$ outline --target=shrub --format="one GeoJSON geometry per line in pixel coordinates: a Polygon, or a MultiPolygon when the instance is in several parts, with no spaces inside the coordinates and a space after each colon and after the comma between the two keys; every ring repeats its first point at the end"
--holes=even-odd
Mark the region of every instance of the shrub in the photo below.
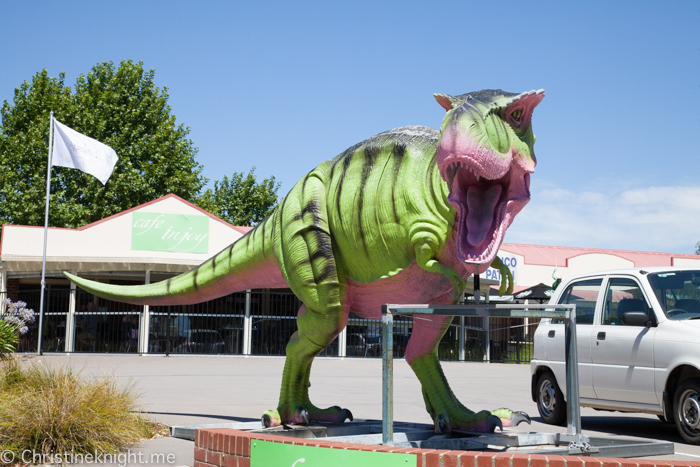
{"type": "Polygon", "coordinates": [[[67,366],[51,366],[32,363],[21,363],[14,357],[3,360],[0,370],[0,450],[11,450],[18,456],[25,450],[46,454],[66,453],[81,454],[111,453],[140,440],[153,437],[157,426],[142,417],[136,406],[138,396],[132,383],[123,388],[118,385],[114,377],[106,376],[91,378],[85,378],[67,366]]]}
{"type": "Polygon", "coordinates": [[[25,334],[28,330],[27,324],[35,322],[35,314],[33,309],[27,308],[26,302],[21,301],[13,302],[9,299],[5,299],[3,303],[5,307],[5,311],[2,316],[4,321],[11,325],[15,326],[21,335],[25,334]]]}
{"type": "Polygon", "coordinates": [[[19,341],[19,333],[17,327],[3,320],[0,320],[0,357],[4,357],[6,354],[14,352],[15,346],[19,341]]]}

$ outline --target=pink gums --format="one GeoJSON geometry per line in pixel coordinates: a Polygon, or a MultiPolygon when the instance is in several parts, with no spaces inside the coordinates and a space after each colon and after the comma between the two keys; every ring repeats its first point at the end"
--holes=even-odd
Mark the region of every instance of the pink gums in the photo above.
{"type": "Polygon", "coordinates": [[[479,145],[467,132],[461,131],[452,124],[443,130],[437,152],[437,160],[442,176],[450,186],[450,194],[448,200],[457,212],[458,240],[456,245],[457,255],[463,263],[473,265],[473,272],[481,272],[487,268],[495,257],[508,227],[515,216],[529,200],[529,174],[534,172],[534,161],[524,157],[511,147],[506,153],[502,154],[479,145]]]}
{"type": "Polygon", "coordinates": [[[453,163],[460,163],[469,165],[481,176],[491,180],[498,179],[505,175],[511,166],[512,150],[505,154],[500,154],[482,146],[472,139],[467,132],[461,131],[452,123],[442,133],[436,156],[438,166],[445,178],[444,169],[453,163]]]}

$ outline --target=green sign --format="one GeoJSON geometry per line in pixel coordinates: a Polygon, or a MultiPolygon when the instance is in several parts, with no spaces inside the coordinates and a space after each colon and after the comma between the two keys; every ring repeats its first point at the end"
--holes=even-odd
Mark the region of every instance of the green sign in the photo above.
{"type": "Polygon", "coordinates": [[[251,467],[360,467],[416,467],[417,459],[416,454],[385,453],[311,447],[261,441],[251,440],[251,467]]]}
{"type": "Polygon", "coordinates": [[[132,213],[132,225],[131,246],[132,250],[208,253],[209,217],[201,215],[184,215],[136,212],[132,213]]]}

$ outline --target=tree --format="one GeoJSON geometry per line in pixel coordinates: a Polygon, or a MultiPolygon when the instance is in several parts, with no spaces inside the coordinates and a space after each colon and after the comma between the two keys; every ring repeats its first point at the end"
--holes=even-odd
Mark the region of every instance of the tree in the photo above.
{"type": "Polygon", "coordinates": [[[700,255],[700,242],[698,242],[697,244],[696,242],[695,249],[695,254],[696,254],[700,255]]]}
{"type": "Polygon", "coordinates": [[[242,172],[235,172],[230,179],[225,175],[222,181],[215,180],[214,190],[207,189],[197,202],[202,208],[235,225],[244,226],[252,226],[264,220],[274,209],[277,204],[277,192],[281,183],[275,183],[275,177],[272,176],[258,184],[254,175],[255,167],[252,167],[245,179],[242,172]]]}
{"type": "Polygon", "coordinates": [[[52,168],[50,215],[50,226],[78,227],[173,192],[185,199],[194,200],[207,180],[201,174],[202,166],[195,161],[197,149],[187,137],[189,128],[177,124],[169,106],[167,88],[157,88],[154,83],[154,70],[144,71],[142,62],[121,61],[118,69],[111,61],[98,64],[86,75],[79,75],[73,92],[64,84],[65,76],[62,72],[57,79],[49,77],[46,70],[37,73],[30,83],[26,81],[16,90],[12,104],[6,101],[0,110],[2,121],[0,128],[0,224],[43,225],[44,218],[50,110],[58,120],[79,132],[101,141],[115,149],[119,157],[114,172],[105,186],[92,176],[73,169],[58,167],[52,168]]]}

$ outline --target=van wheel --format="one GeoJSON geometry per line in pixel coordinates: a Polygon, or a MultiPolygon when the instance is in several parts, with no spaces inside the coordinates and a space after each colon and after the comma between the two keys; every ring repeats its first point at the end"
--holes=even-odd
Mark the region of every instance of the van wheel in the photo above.
{"type": "Polygon", "coordinates": [[[562,425],[566,420],[566,402],[553,374],[548,370],[539,377],[537,385],[537,407],[540,415],[545,423],[555,425],[562,425]]]}
{"type": "Polygon", "coordinates": [[[677,429],[683,438],[687,443],[696,445],[700,444],[700,378],[695,378],[684,381],[677,390],[674,397],[674,416],[677,429]]]}

